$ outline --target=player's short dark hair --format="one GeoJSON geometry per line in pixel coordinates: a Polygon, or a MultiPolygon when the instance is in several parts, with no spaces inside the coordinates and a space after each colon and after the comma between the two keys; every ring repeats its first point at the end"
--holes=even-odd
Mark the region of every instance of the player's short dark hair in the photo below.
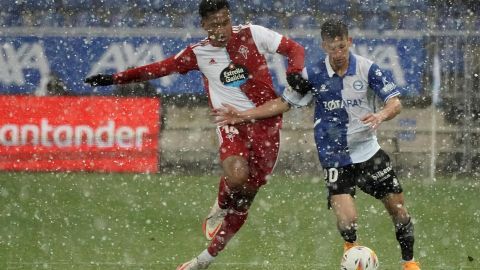
{"type": "Polygon", "coordinates": [[[333,39],[336,37],[347,37],[348,35],[348,27],[345,23],[340,20],[336,19],[329,19],[323,23],[321,27],[321,36],[323,40],[328,39],[333,39]]]}
{"type": "Polygon", "coordinates": [[[218,11],[224,8],[231,9],[227,0],[202,0],[199,5],[199,13],[202,19],[207,17],[210,14],[218,11]]]}

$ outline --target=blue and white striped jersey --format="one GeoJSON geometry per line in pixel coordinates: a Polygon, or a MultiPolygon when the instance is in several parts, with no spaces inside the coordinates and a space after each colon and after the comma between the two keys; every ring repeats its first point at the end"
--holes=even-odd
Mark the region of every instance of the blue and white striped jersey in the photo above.
{"type": "Polygon", "coordinates": [[[376,132],[360,121],[361,117],[374,112],[374,94],[385,102],[389,99],[400,94],[391,76],[370,60],[361,56],[350,53],[349,60],[349,66],[345,76],[340,77],[332,70],[328,57],[314,66],[307,68],[308,78],[315,88],[313,95],[315,101],[314,134],[320,161],[323,167],[340,167],[355,163],[363,162],[371,158],[380,148],[376,136],[376,132]]]}

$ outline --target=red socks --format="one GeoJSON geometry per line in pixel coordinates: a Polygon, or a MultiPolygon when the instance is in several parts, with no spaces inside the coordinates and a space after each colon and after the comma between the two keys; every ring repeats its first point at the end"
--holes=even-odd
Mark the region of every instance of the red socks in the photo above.
{"type": "Polygon", "coordinates": [[[221,177],[219,185],[218,198],[218,203],[220,207],[220,208],[225,209],[229,208],[229,207],[231,200],[231,192],[229,188],[226,183],[226,177],[224,176],[222,177],[221,177]]]}
{"type": "Polygon", "coordinates": [[[226,245],[230,240],[238,231],[242,227],[246,220],[249,212],[239,212],[230,210],[228,214],[225,216],[224,221],[220,229],[216,235],[213,239],[208,247],[208,252],[213,256],[217,256],[220,251],[224,249],[226,245]]]}

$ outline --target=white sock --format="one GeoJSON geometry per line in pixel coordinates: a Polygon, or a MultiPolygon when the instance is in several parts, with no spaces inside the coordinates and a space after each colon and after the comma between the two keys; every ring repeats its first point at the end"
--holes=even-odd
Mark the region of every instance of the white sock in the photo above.
{"type": "Polygon", "coordinates": [[[206,248],[201,254],[197,256],[198,261],[201,263],[206,263],[210,264],[215,258],[214,256],[210,255],[210,254],[206,248]]]}

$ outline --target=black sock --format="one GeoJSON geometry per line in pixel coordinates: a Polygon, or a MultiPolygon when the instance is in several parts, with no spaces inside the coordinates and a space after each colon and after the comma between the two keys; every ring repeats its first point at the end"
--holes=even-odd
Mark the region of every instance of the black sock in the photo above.
{"type": "Polygon", "coordinates": [[[347,229],[341,229],[340,232],[341,235],[346,242],[354,243],[355,242],[357,238],[356,231],[356,226],[352,226],[351,228],[347,229]]]}
{"type": "Polygon", "coordinates": [[[232,199],[233,203],[232,208],[237,211],[242,212],[247,212],[251,205],[256,195],[256,191],[239,191],[241,192],[237,192],[233,193],[232,199]]]}
{"type": "Polygon", "coordinates": [[[396,234],[396,238],[398,241],[400,245],[402,255],[402,259],[406,261],[409,261],[413,259],[414,235],[414,226],[410,219],[407,224],[400,224],[402,223],[395,224],[396,234]]]}

